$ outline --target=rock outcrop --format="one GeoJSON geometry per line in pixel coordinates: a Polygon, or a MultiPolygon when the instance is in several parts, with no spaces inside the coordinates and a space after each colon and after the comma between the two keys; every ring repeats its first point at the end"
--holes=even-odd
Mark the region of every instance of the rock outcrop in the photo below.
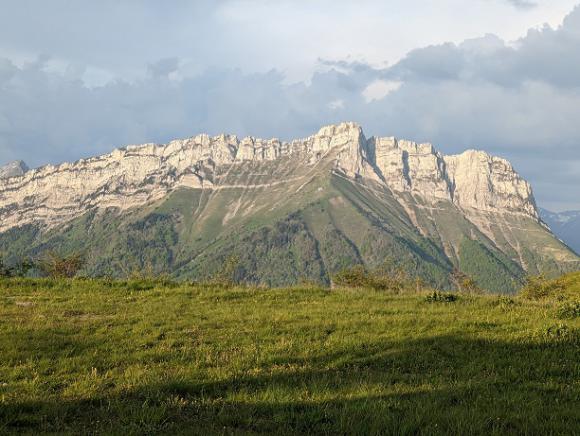
{"type": "Polygon", "coordinates": [[[286,142],[276,139],[264,140],[251,137],[242,139],[229,135],[212,136],[200,135],[188,139],[173,141],[165,145],[151,144],[129,146],[106,155],[54,166],[50,165],[29,171],[21,161],[0,169],[0,231],[33,222],[51,227],[81,215],[88,209],[114,207],[124,209],[152,202],[183,186],[201,189],[215,189],[220,183],[214,173],[223,166],[235,171],[236,166],[249,162],[266,162],[286,159],[306,165],[315,165],[323,161],[332,162],[334,169],[348,177],[372,180],[395,193],[408,192],[431,204],[447,200],[460,209],[471,209],[486,212],[517,214],[539,219],[530,185],[517,174],[508,161],[481,152],[470,150],[458,155],[444,156],[430,144],[421,144],[392,138],[365,138],[360,126],[353,122],[323,127],[318,133],[305,139],[286,142]]]}

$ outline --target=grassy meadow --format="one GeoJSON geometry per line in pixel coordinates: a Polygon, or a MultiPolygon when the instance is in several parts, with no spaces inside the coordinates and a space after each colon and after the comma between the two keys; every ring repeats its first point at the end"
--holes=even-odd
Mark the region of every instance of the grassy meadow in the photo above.
{"type": "Polygon", "coordinates": [[[453,435],[480,434],[577,434],[580,430],[580,321],[577,302],[580,297],[580,274],[562,280],[566,287],[533,298],[458,294],[456,299],[426,292],[391,293],[364,289],[326,289],[306,286],[284,289],[266,289],[185,284],[145,280],[135,281],[20,279],[0,279],[0,434],[286,434],[430,434],[453,435]]]}

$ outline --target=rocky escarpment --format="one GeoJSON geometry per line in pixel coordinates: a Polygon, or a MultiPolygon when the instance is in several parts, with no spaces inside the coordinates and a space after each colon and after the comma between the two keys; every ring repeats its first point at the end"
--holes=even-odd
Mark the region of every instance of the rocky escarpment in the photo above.
{"type": "Polygon", "coordinates": [[[469,150],[459,155],[445,156],[435,150],[431,144],[420,144],[391,137],[372,139],[369,142],[374,149],[375,163],[390,188],[396,191],[410,191],[429,200],[448,200],[460,207],[490,212],[505,212],[529,215],[537,219],[538,214],[530,184],[519,176],[507,160],[489,155],[482,151],[469,150]]]}
{"type": "MultiPolygon", "coordinates": [[[[392,138],[365,138],[361,128],[355,122],[323,127],[318,133],[305,139],[284,142],[277,139],[263,140],[251,137],[240,139],[231,135],[212,137],[201,135],[163,145],[149,144],[127,147],[102,156],[26,171],[22,163],[3,170],[0,182],[0,231],[28,223],[40,223],[49,227],[65,222],[84,213],[89,209],[114,207],[126,209],[155,201],[180,187],[187,187],[208,190],[228,188],[227,180],[218,176],[224,167],[229,174],[245,163],[265,163],[286,159],[290,164],[315,166],[324,161],[331,163],[334,170],[352,179],[368,179],[395,193],[409,193],[430,204],[447,201],[464,210],[524,215],[537,219],[538,215],[530,185],[518,175],[506,160],[473,150],[452,156],[443,156],[430,144],[421,144],[392,138]]],[[[277,182],[275,173],[265,184],[277,182]]]]}

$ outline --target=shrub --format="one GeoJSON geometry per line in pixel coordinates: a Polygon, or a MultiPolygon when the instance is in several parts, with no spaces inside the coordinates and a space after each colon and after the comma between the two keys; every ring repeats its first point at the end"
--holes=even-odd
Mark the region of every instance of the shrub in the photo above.
{"type": "Polygon", "coordinates": [[[450,293],[445,293],[437,291],[433,291],[433,292],[427,295],[425,299],[427,303],[451,303],[457,301],[458,297],[454,294],[450,293]]]}
{"type": "Polygon", "coordinates": [[[4,263],[4,261],[2,257],[0,257],[0,278],[3,278],[12,277],[12,272],[11,268],[7,267],[4,263]]]}
{"type": "Polygon", "coordinates": [[[536,276],[530,276],[526,278],[523,288],[520,291],[520,295],[526,299],[535,300],[544,299],[550,297],[555,297],[557,293],[563,291],[562,284],[557,280],[548,280],[543,274],[536,276]]]}
{"type": "MultiPolygon", "coordinates": [[[[124,276],[125,281],[127,288],[132,291],[146,291],[161,287],[166,287],[173,288],[179,285],[176,281],[172,280],[169,274],[165,272],[157,270],[151,261],[142,262],[134,260],[131,262],[118,262],[117,266],[124,276]]],[[[106,284],[111,281],[111,277],[104,277],[106,284]]],[[[113,279],[112,284],[116,283],[113,279]]]]}
{"type": "Polygon", "coordinates": [[[539,331],[537,335],[540,339],[545,341],[552,342],[567,341],[576,343],[580,341],[580,336],[579,331],[574,329],[570,329],[567,325],[561,323],[559,324],[550,326],[544,329],[539,331]]]}
{"type": "Polygon", "coordinates": [[[506,296],[499,296],[499,297],[491,302],[491,306],[492,305],[501,309],[505,310],[505,311],[513,309],[517,304],[516,300],[510,297],[506,296]]]}
{"type": "Polygon", "coordinates": [[[418,291],[425,286],[424,282],[419,278],[412,280],[404,269],[401,267],[394,265],[392,261],[387,259],[380,267],[373,271],[372,275],[375,289],[380,290],[387,290],[399,293],[414,289],[418,291]]]}
{"type": "Polygon", "coordinates": [[[339,286],[350,287],[368,287],[371,283],[370,277],[367,271],[363,265],[356,265],[350,268],[346,268],[337,273],[333,278],[333,283],[339,286]]]}
{"type": "Polygon", "coordinates": [[[6,265],[2,256],[0,256],[0,278],[19,277],[25,277],[28,273],[34,266],[33,262],[28,259],[24,259],[11,266],[6,265]]]}
{"type": "Polygon", "coordinates": [[[558,307],[557,313],[559,318],[564,319],[572,319],[580,317],[580,301],[575,301],[573,302],[567,302],[558,307]]]}
{"type": "Polygon", "coordinates": [[[238,273],[240,262],[240,258],[236,255],[232,255],[225,260],[223,265],[221,269],[211,278],[210,283],[213,285],[228,287],[234,286],[238,281],[238,273]]]}
{"type": "Polygon", "coordinates": [[[156,271],[152,263],[148,261],[143,266],[133,265],[130,269],[126,267],[122,267],[124,271],[128,285],[131,290],[149,290],[159,286],[160,287],[175,287],[177,284],[173,281],[168,273],[164,272],[156,271]]]}
{"type": "Polygon", "coordinates": [[[342,287],[363,288],[368,288],[379,291],[388,291],[400,293],[408,289],[419,288],[424,284],[419,280],[411,281],[405,271],[400,268],[389,269],[384,265],[373,271],[367,271],[363,265],[355,265],[355,266],[345,269],[336,274],[332,279],[334,284],[342,287]]]}
{"type": "Polygon", "coordinates": [[[56,279],[61,278],[71,278],[75,277],[85,264],[84,256],[80,253],[76,252],[69,255],[61,255],[52,250],[44,253],[43,257],[39,260],[38,265],[40,271],[48,277],[56,279]]]}
{"type": "Polygon", "coordinates": [[[454,285],[456,290],[463,293],[478,294],[482,294],[483,290],[479,287],[473,278],[459,270],[455,269],[451,274],[451,280],[454,285]]]}

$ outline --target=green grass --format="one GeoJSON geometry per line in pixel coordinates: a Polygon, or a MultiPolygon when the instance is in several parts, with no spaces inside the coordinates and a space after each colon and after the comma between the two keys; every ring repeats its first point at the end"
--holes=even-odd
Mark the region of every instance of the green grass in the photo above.
{"type": "MultiPolygon", "coordinates": [[[[0,281],[0,433],[141,434],[334,434],[575,434],[580,425],[580,318],[559,319],[559,301],[535,301],[495,296],[461,296],[455,301],[428,298],[428,292],[400,296],[366,290],[220,288],[145,281],[125,282],[86,280],[58,281],[17,279],[0,281]]],[[[569,276],[570,290],[580,282],[580,277],[569,276]]]]}
{"type": "Polygon", "coordinates": [[[560,284],[561,288],[560,292],[564,298],[568,299],[572,299],[580,297],[580,272],[574,272],[566,275],[554,281],[560,284]]]}

